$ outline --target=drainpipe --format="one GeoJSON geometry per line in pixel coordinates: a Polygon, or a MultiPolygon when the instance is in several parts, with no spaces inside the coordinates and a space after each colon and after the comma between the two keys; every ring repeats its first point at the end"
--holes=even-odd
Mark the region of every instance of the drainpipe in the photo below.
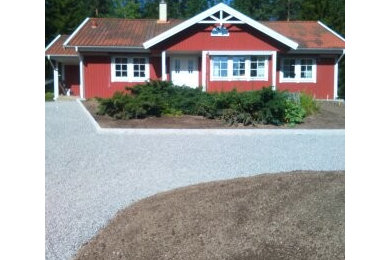
{"type": "Polygon", "coordinates": [[[343,52],[340,57],[336,60],[334,68],[334,99],[335,101],[338,97],[338,93],[337,95],[338,89],[338,64],[345,54],[345,50],[343,50],[343,52]]]}

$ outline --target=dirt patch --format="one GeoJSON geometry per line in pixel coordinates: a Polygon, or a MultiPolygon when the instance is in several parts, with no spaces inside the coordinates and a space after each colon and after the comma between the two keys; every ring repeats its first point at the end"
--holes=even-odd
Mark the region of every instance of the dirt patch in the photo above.
{"type": "Polygon", "coordinates": [[[82,247],[77,254],[76,259],[271,259],[344,259],[345,198],[344,171],[334,172],[298,172],[260,175],[253,177],[196,185],[159,194],[142,200],[119,212],[114,219],[89,242],[82,247]]]}
{"type": "MultiPolygon", "coordinates": [[[[271,129],[286,128],[292,128],[288,125],[280,126],[268,125],[246,126],[241,125],[233,126],[229,126],[222,120],[217,120],[207,119],[201,116],[194,116],[186,115],[178,117],[171,117],[165,116],[159,117],[151,117],[143,119],[121,120],[117,120],[105,115],[104,117],[96,114],[98,105],[97,101],[93,99],[82,102],[84,105],[102,128],[181,128],[192,129],[215,128],[226,128],[230,129],[235,128],[246,128],[250,129],[257,128],[271,129]]],[[[344,103],[336,102],[331,102],[321,101],[319,104],[320,108],[319,112],[314,115],[305,118],[304,123],[294,126],[294,128],[305,129],[345,129],[345,108],[344,103]]]]}

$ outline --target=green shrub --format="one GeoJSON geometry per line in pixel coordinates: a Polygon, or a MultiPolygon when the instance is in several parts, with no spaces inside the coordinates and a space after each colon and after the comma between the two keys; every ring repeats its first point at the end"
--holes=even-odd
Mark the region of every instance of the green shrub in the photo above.
{"type": "Polygon", "coordinates": [[[293,126],[293,125],[302,123],[306,113],[305,112],[305,111],[299,104],[292,101],[291,100],[287,100],[286,102],[285,115],[285,119],[284,121],[290,125],[293,126]]]}
{"type": "MultiPolygon", "coordinates": [[[[231,125],[240,123],[246,125],[252,125],[260,123],[280,125],[284,123],[295,124],[301,122],[306,112],[294,98],[286,92],[274,91],[271,86],[257,91],[251,91],[239,93],[235,90],[230,92],[216,93],[208,93],[204,92],[199,88],[195,89],[187,87],[179,87],[175,86],[170,82],[152,81],[145,84],[132,87],[126,87],[126,92],[116,92],[112,98],[104,99],[99,99],[99,109],[98,114],[106,114],[115,118],[121,119],[144,118],[150,116],[159,116],[163,115],[174,116],[179,116],[184,114],[191,115],[197,115],[212,119],[219,118],[224,120],[231,125]]],[[[308,99],[305,96],[304,102],[308,99]]]]}
{"type": "Polygon", "coordinates": [[[319,110],[319,108],[313,97],[304,93],[300,93],[300,103],[301,107],[305,110],[307,116],[311,115],[315,113],[319,110]]]}
{"type": "Polygon", "coordinates": [[[45,95],[45,101],[55,101],[53,100],[54,98],[54,94],[51,92],[46,92],[45,95]]]}

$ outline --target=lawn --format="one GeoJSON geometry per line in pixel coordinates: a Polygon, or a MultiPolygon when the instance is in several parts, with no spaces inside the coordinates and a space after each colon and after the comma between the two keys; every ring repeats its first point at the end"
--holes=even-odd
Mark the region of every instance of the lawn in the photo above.
{"type": "Polygon", "coordinates": [[[121,211],[90,241],[81,248],[75,259],[268,259],[344,259],[345,199],[345,171],[331,172],[300,172],[265,174],[252,177],[195,185],[156,195],[142,200],[121,211]]]}

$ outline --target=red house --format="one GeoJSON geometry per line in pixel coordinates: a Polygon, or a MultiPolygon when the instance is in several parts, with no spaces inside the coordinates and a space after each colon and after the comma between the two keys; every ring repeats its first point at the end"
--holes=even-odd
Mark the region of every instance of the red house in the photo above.
{"type": "Polygon", "coordinates": [[[229,91],[235,88],[239,91],[257,90],[270,85],[279,90],[300,91],[313,95],[316,99],[337,99],[338,64],[344,53],[345,39],[319,21],[296,21],[284,22],[276,21],[258,22],[239,12],[225,4],[221,3],[187,20],[167,19],[167,7],[165,3],[160,3],[160,19],[86,18],[70,36],[59,34],[46,48],[46,56],[54,67],[55,100],[61,93],[78,96],[82,99],[96,97],[111,97],[115,91],[123,91],[125,86],[132,86],[150,80],[170,80],[176,85],[185,85],[191,87],[201,86],[205,92],[229,91]]]}

